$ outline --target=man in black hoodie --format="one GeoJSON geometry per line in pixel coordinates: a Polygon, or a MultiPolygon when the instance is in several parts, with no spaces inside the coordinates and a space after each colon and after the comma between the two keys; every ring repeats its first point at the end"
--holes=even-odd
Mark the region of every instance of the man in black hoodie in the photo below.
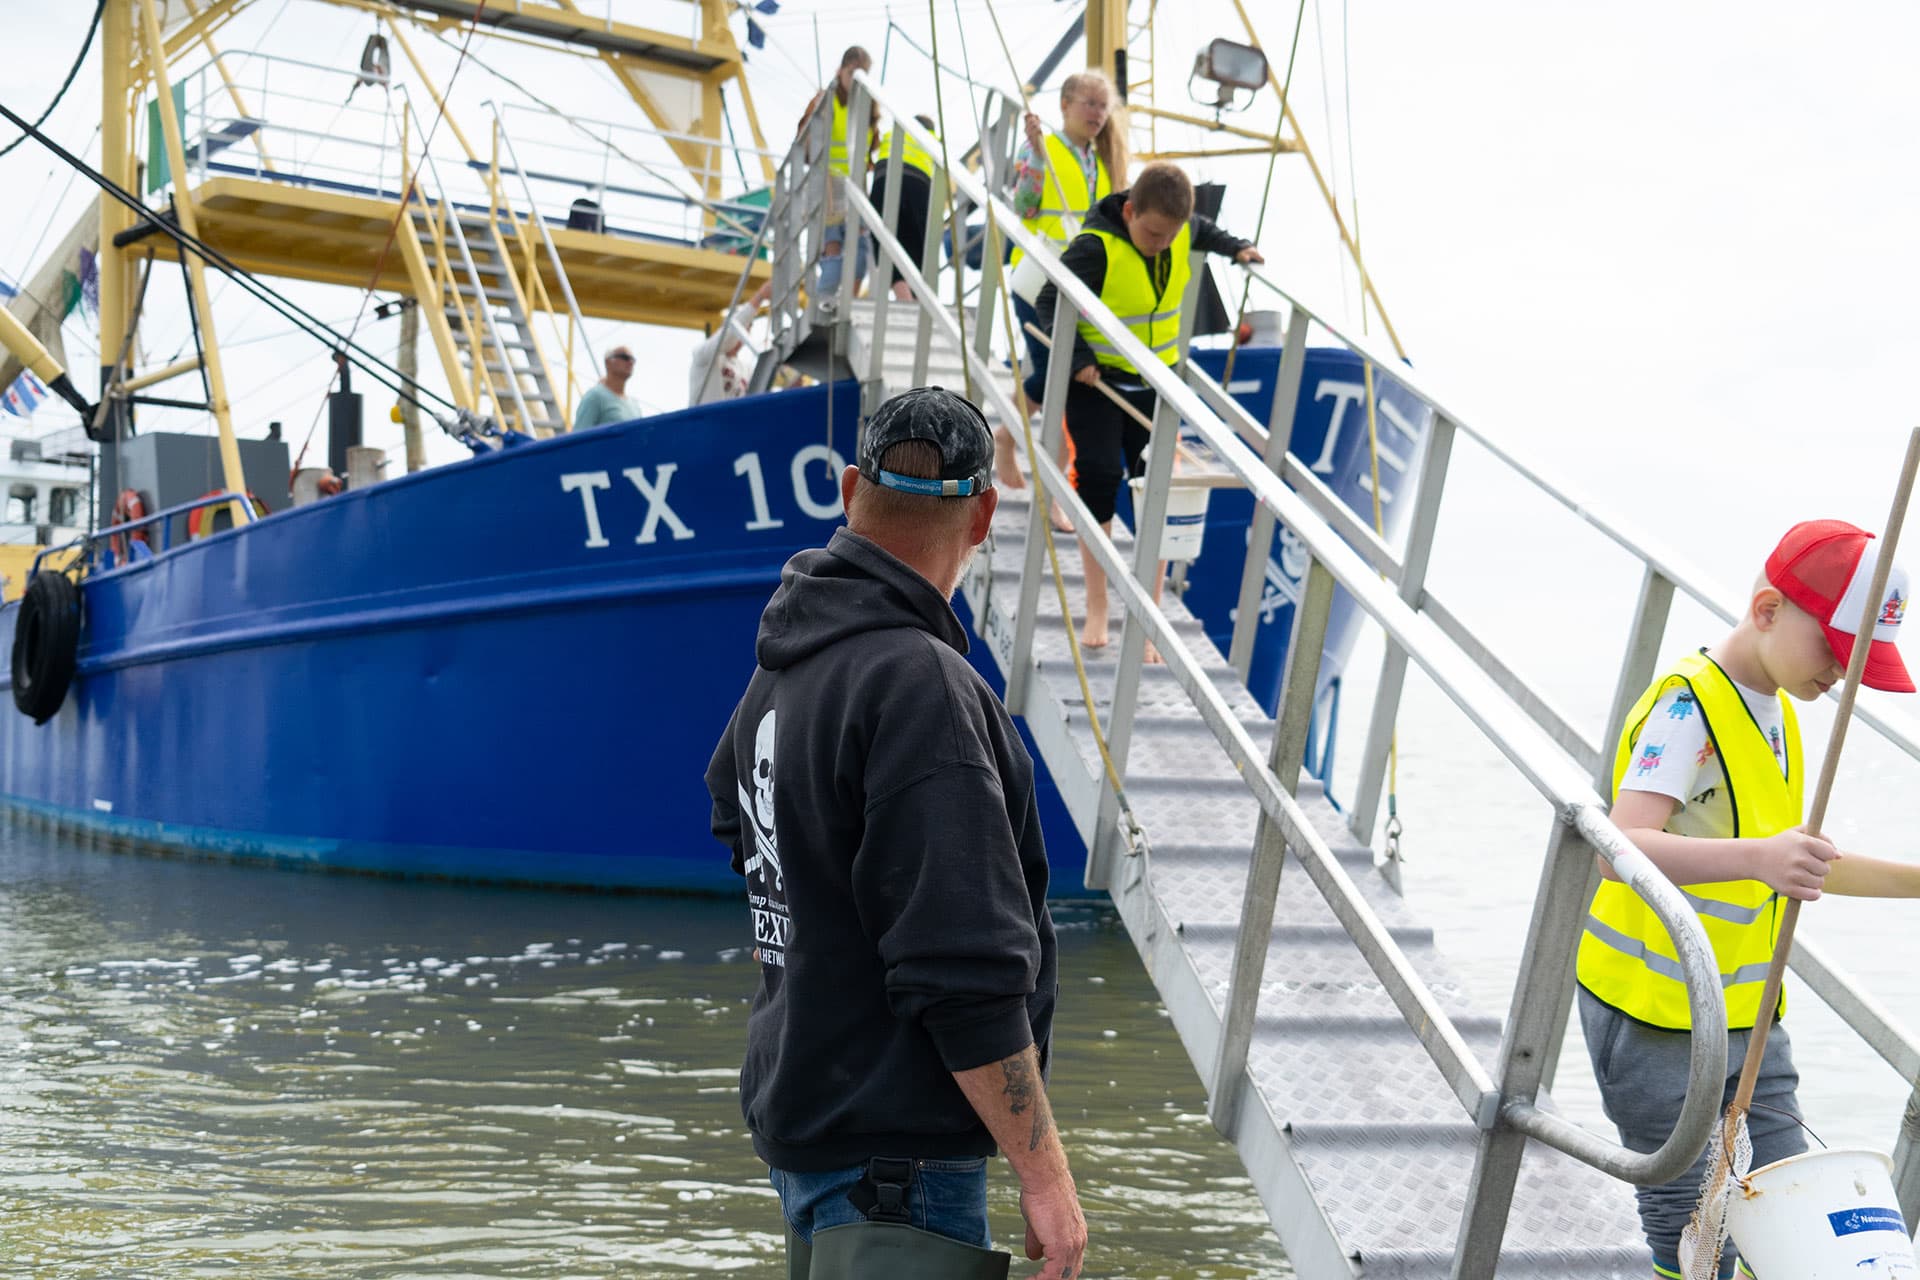
{"type": "MultiPolygon", "coordinates": [[[[1193,188],[1185,174],[1174,164],[1159,161],[1143,167],[1130,189],[1101,199],[1060,261],[1086,284],[1153,354],[1171,367],[1179,361],[1178,336],[1183,295],[1192,276],[1191,253],[1216,253],[1244,264],[1265,261],[1252,243],[1229,234],[1195,211],[1193,188]]],[[[1148,419],[1154,414],[1156,397],[1133,364],[1084,319],[1079,323],[1071,359],[1073,374],[1065,409],[1066,424],[1075,448],[1075,490],[1096,521],[1110,533],[1122,476],[1144,475],[1143,456],[1150,434],[1099,389],[1103,380],[1148,419]]],[[[1100,648],[1109,643],[1107,582],[1082,539],[1087,610],[1080,641],[1085,648],[1100,648]]],[[[1038,327],[1051,335],[1059,290],[1050,282],[1037,297],[1038,327]]],[[[1158,660],[1150,644],[1147,659],[1158,660]]]]}
{"type": "Polygon", "coordinates": [[[1020,1179],[1029,1258],[1046,1257],[1045,1278],[1078,1276],[1087,1231],[1044,1089],[1057,984],[1054,930],[1045,902],[1048,874],[1029,759],[1002,704],[964,658],[969,642],[948,601],[969,559],[987,534],[996,505],[991,431],[975,406],[938,388],[918,388],[886,402],[865,427],[858,463],[841,477],[848,522],[824,549],[796,554],[760,621],[756,670],[706,771],[715,831],[745,878],[762,980],[749,1017],[741,1103],[756,1151],[769,1166],[793,1238],[806,1246],[815,1231],[866,1220],[874,1206],[903,1205],[911,1226],[986,1247],[985,1161],[999,1146],[1020,1179]]]}

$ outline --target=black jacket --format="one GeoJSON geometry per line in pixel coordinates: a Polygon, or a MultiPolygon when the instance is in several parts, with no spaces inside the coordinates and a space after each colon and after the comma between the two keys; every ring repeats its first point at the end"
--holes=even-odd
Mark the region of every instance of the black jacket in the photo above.
{"type": "Polygon", "coordinates": [[[967,638],[949,603],[925,579],[872,542],[843,528],[826,547],[793,556],[762,618],[756,648],[759,665],[706,771],[714,831],[745,878],[762,980],[749,1016],[741,1089],[743,1111],[758,1154],[772,1167],[801,1173],[850,1167],[875,1155],[964,1159],[994,1153],[994,1142],[951,1076],[1037,1046],[1046,1065],[1057,986],[1054,931],[1045,902],[1048,871],[1035,800],[1032,764],[1003,706],[965,657],[967,638]]]}
{"type": "MultiPolygon", "coordinates": [[[[1138,253],[1130,242],[1122,210],[1129,192],[1111,193],[1099,202],[1083,224],[1082,232],[1068,245],[1060,260],[1098,296],[1104,288],[1107,271],[1107,242],[1087,232],[1098,230],[1118,236],[1124,247],[1118,251],[1138,253]]],[[[1196,212],[1190,217],[1190,252],[1198,256],[1213,252],[1230,258],[1253,244],[1221,229],[1209,218],[1196,212]]],[[[1039,328],[1051,338],[1058,298],[1058,288],[1049,280],[1035,301],[1039,328]]],[[[1096,363],[1096,356],[1084,337],[1076,333],[1071,369],[1076,370],[1096,363]]],[[[1162,251],[1149,267],[1150,279],[1161,280],[1171,277],[1172,248],[1162,251]]]]}

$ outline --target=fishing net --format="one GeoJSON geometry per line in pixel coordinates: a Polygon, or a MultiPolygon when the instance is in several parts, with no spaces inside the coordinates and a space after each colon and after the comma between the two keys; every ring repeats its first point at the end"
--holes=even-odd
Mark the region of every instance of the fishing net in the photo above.
{"type": "Polygon", "coordinates": [[[1679,1244],[1680,1269],[1686,1280],[1717,1280],[1726,1239],[1726,1217],[1733,1190],[1751,1170],[1752,1148],[1745,1112],[1731,1107],[1716,1125],[1708,1146],[1713,1155],[1703,1181],[1700,1199],[1679,1244]],[[1731,1123],[1731,1137],[1726,1131],[1731,1123]]]}

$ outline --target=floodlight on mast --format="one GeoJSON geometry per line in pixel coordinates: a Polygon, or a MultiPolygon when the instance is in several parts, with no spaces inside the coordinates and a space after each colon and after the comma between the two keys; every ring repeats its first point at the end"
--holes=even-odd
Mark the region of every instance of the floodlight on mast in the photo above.
{"type": "Polygon", "coordinates": [[[1197,103],[1212,107],[1217,114],[1243,110],[1251,104],[1255,93],[1268,83],[1269,71],[1266,56],[1258,47],[1217,37],[1197,54],[1194,69],[1189,80],[1189,93],[1197,103]],[[1210,97],[1195,89],[1195,81],[1205,81],[1214,86],[1210,97]]]}

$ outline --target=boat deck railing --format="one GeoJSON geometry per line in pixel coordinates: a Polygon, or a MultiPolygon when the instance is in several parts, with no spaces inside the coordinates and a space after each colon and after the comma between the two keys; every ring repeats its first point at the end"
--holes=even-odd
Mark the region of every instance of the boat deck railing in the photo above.
{"type": "Polygon", "coordinates": [[[61,572],[79,565],[86,571],[106,571],[142,562],[129,554],[116,556],[112,549],[114,543],[141,530],[159,526],[159,546],[150,549],[155,557],[173,549],[175,520],[205,508],[215,508],[246,501],[242,496],[227,490],[219,490],[189,501],[142,516],[126,520],[45,548],[35,556],[28,576],[39,573],[49,560],[62,566],[61,572]]]}
{"type": "Polygon", "coordinates": [[[431,154],[444,163],[447,199],[473,211],[487,208],[490,172],[497,166],[520,185],[545,224],[568,226],[578,200],[607,234],[741,252],[764,214],[766,151],[667,130],[567,115],[551,108],[504,103],[493,111],[538,162],[525,169],[500,163],[484,137],[439,114],[431,101],[410,106],[407,86],[353,71],[260,52],[227,51],[179,79],[184,108],[182,135],[191,176],[199,182],[224,175],[398,201],[420,152],[423,120],[432,136],[431,154]]]}
{"type": "MultiPolygon", "coordinates": [[[[1005,321],[1002,243],[1037,255],[1058,297],[1051,342],[1069,348],[1083,320],[1123,354],[1159,397],[1130,555],[1099,530],[1056,461],[1071,361],[1050,362],[1039,445],[1027,459],[1035,482],[1006,662],[1009,710],[1028,714],[1040,680],[1035,654],[1049,503],[1065,507],[1124,612],[1103,743],[1114,769],[1100,780],[1086,883],[1112,892],[1133,927],[1126,896],[1152,892],[1147,876],[1115,874],[1123,860],[1150,865],[1153,853],[1122,826],[1123,791],[1149,641],[1261,812],[1235,937],[1231,980],[1220,1008],[1181,1009],[1204,992],[1161,990],[1210,1088],[1209,1117],[1231,1138],[1248,1125],[1293,1123],[1260,1107],[1248,1066],[1283,862],[1292,855],[1313,883],[1478,1134],[1463,1218],[1450,1248],[1454,1276],[1493,1276],[1526,1148],[1540,1143],[1625,1182],[1664,1182],[1693,1163],[1717,1118],[1726,1070],[1726,1016],[1712,951],[1685,897],[1607,818],[1605,759],[1544,692],[1501,661],[1487,642],[1435,599],[1426,584],[1452,451],[1463,440],[1482,447],[1638,558],[1645,578],[1600,743],[1614,740],[1630,702],[1654,676],[1675,587],[1728,617],[1725,603],[1674,557],[1646,547],[1572,497],[1387,352],[1270,282],[1291,310],[1268,423],[1260,424],[1205,374],[1166,367],[1032,236],[987,181],[941,163],[942,147],[867,75],[857,75],[849,116],[861,120],[874,102],[936,161],[926,243],[903,246],[894,235],[901,150],[887,147],[887,208],[866,199],[866,155],[849,147],[850,175],[829,182],[820,121],[783,160],[765,235],[773,244],[774,359],[794,352],[820,328],[844,335],[854,304],[854,272],[844,272],[837,299],[807,294],[827,226],[845,217],[876,244],[868,345],[830,336],[830,356],[852,360],[870,411],[889,380],[924,381],[931,343],[961,352],[970,393],[1018,435],[1022,421],[996,351],[1019,345],[1005,321]],[[1295,799],[1334,590],[1352,598],[1384,650],[1349,826],[1363,843],[1372,838],[1406,674],[1417,667],[1555,815],[1496,1060],[1480,1060],[1295,799]],[[1574,958],[1599,855],[1669,930],[1686,979],[1694,1028],[1686,1099],[1673,1131],[1655,1153],[1633,1152],[1542,1105],[1572,1004],[1574,958]],[[1256,503],[1229,662],[1244,677],[1276,527],[1286,527],[1308,558],[1271,743],[1257,743],[1153,595],[1178,431],[1197,435],[1256,503]],[[1346,346],[1426,409],[1425,422],[1382,420],[1378,452],[1396,483],[1413,486],[1405,536],[1386,539],[1341,504],[1288,447],[1310,337],[1346,346]],[[984,218],[991,235],[970,308],[939,296],[941,236],[962,245],[970,218],[984,218]],[[889,308],[906,306],[916,318],[913,353],[889,352],[889,308]],[[912,303],[890,298],[895,278],[909,285],[912,303]]],[[[1920,1046],[1852,982],[1802,941],[1798,970],[1909,1081],[1920,1067],[1920,1046]]],[[[1920,1164],[1904,1134],[1895,1155],[1902,1208],[1911,1215],[1920,1196],[1920,1164]]],[[[1006,126],[1006,108],[982,124],[990,180],[1006,126]]],[[[1883,712],[1867,721],[1912,755],[1915,736],[1883,712]]],[[[1136,935],[1144,956],[1164,943],[1136,935]]]]}

